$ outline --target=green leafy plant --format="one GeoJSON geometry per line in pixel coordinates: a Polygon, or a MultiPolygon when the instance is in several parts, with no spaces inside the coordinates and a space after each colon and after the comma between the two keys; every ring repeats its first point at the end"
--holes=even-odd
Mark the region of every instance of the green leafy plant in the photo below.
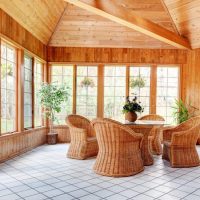
{"type": "Polygon", "coordinates": [[[186,106],[181,99],[177,100],[176,98],[175,102],[175,106],[171,107],[174,109],[173,113],[173,117],[175,121],[179,124],[189,119],[190,117],[189,112],[186,106]]]}
{"type": "Polygon", "coordinates": [[[171,107],[174,109],[173,113],[173,117],[177,124],[179,124],[189,119],[190,118],[195,116],[195,112],[199,110],[199,109],[196,108],[196,107],[189,105],[186,106],[182,100],[181,99],[177,100],[176,98],[175,102],[175,106],[171,107]]]}
{"type": "Polygon", "coordinates": [[[80,82],[81,87],[94,87],[95,86],[94,82],[91,78],[87,77],[83,77],[85,78],[81,81],[81,84],[80,82]]]}
{"type": "Polygon", "coordinates": [[[135,88],[136,87],[141,88],[145,87],[145,79],[143,77],[139,76],[140,77],[132,78],[130,81],[130,86],[131,88],[135,88]]]}
{"type": "Polygon", "coordinates": [[[65,86],[59,86],[52,83],[51,84],[45,83],[43,83],[38,93],[38,95],[39,99],[44,111],[44,116],[49,119],[50,119],[50,134],[53,133],[53,124],[56,119],[57,121],[55,114],[61,112],[61,105],[62,103],[67,101],[69,96],[69,88],[65,86]]]}
{"type": "Polygon", "coordinates": [[[136,96],[131,100],[129,100],[129,96],[126,97],[126,102],[124,106],[123,107],[122,113],[123,111],[123,113],[134,112],[139,112],[139,113],[143,112],[144,108],[140,105],[140,102],[137,102],[137,98],[136,96]]]}

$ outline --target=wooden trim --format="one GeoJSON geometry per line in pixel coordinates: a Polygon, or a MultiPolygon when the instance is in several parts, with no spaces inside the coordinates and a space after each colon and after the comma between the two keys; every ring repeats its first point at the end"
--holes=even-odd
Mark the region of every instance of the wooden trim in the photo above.
{"type": "Polygon", "coordinates": [[[77,80],[77,65],[73,65],[73,99],[72,97],[73,101],[73,111],[72,109],[73,114],[76,114],[76,94],[77,90],[76,86],[77,80]]]}
{"type": "Polygon", "coordinates": [[[104,116],[104,65],[100,64],[98,66],[98,88],[97,103],[97,117],[103,118],[102,117],[104,116]]]}
{"type": "Polygon", "coordinates": [[[126,97],[129,96],[129,91],[130,87],[129,89],[130,81],[130,65],[127,65],[126,68],[126,97]]]}
{"type": "Polygon", "coordinates": [[[157,65],[152,65],[151,67],[150,82],[150,114],[156,114],[156,103],[157,87],[157,65]]]}
{"type": "MultiPolygon", "coordinates": [[[[1,36],[0,38],[0,78],[1,76],[1,47],[2,43],[1,36]]],[[[0,103],[1,101],[1,80],[0,82],[0,103]]],[[[1,120],[0,122],[0,137],[1,135],[1,120]]],[[[1,115],[1,102],[0,104],[0,117],[1,115]]]]}
{"type": "Polygon", "coordinates": [[[35,71],[35,59],[33,56],[32,61],[32,125],[34,129],[35,125],[35,84],[34,86],[35,79],[34,75],[35,71]]]}
{"type": "Polygon", "coordinates": [[[190,49],[191,49],[190,43],[184,38],[171,31],[168,30],[152,22],[134,14],[134,12],[129,11],[121,6],[118,6],[115,2],[115,5],[112,1],[102,0],[98,2],[94,0],[87,1],[89,0],[65,0],[65,1],[95,14],[103,17],[122,25],[137,31],[160,41],[168,44],[173,46],[177,48],[190,49]]]}
{"type": "Polygon", "coordinates": [[[17,49],[17,89],[18,87],[17,92],[17,104],[18,108],[17,109],[17,113],[16,113],[18,117],[16,118],[18,119],[17,121],[18,125],[17,130],[18,131],[20,132],[24,130],[24,77],[24,50],[20,49],[17,49]]]}

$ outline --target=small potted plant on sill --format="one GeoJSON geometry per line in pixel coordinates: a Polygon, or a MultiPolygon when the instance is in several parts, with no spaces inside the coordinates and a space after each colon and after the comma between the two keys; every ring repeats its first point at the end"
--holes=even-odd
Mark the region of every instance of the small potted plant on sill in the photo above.
{"type": "Polygon", "coordinates": [[[43,108],[44,117],[48,119],[49,119],[49,132],[47,135],[47,140],[48,144],[56,144],[57,142],[57,138],[58,134],[54,131],[54,123],[57,119],[55,115],[55,114],[60,112],[61,110],[61,105],[62,103],[67,101],[69,96],[68,87],[64,86],[59,86],[52,83],[48,84],[49,83],[43,83],[38,93],[38,94],[40,101],[41,104],[43,108]]]}
{"type": "Polygon", "coordinates": [[[140,104],[140,101],[138,104],[137,99],[136,95],[132,100],[133,101],[129,100],[129,96],[126,97],[126,102],[124,106],[123,107],[123,111],[122,111],[125,115],[125,119],[131,122],[135,122],[137,120],[137,116],[136,112],[140,112],[139,113],[143,112],[144,109],[143,108],[140,104]]]}

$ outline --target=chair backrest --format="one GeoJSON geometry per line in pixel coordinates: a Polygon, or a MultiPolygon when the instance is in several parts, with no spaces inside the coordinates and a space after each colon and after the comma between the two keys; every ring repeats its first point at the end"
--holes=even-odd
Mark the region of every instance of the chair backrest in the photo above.
{"type": "Polygon", "coordinates": [[[66,118],[66,122],[69,128],[72,127],[74,127],[82,129],[86,129],[87,131],[87,135],[88,137],[92,137],[95,136],[95,132],[93,128],[90,123],[90,120],[82,116],[73,114],[72,115],[68,115],[66,118]]]}
{"type": "Polygon", "coordinates": [[[139,120],[148,120],[161,121],[165,121],[165,120],[162,116],[155,114],[149,114],[151,115],[146,115],[139,118],[139,120]]]}
{"type": "Polygon", "coordinates": [[[195,116],[197,117],[193,117],[184,122],[182,122],[182,123],[177,126],[179,127],[177,127],[179,131],[182,131],[190,129],[198,125],[199,123],[200,125],[200,116],[195,116]]]}
{"type": "MultiPolygon", "coordinates": [[[[95,130],[98,143],[100,151],[103,150],[111,152],[114,151],[120,151],[120,146],[126,144],[126,142],[131,141],[129,142],[136,140],[136,137],[142,137],[141,134],[135,133],[133,130],[114,120],[113,120],[105,118],[103,119],[98,119],[92,120],[92,122],[91,123],[95,130]]],[[[139,144],[138,147],[139,149],[139,144]]]]}

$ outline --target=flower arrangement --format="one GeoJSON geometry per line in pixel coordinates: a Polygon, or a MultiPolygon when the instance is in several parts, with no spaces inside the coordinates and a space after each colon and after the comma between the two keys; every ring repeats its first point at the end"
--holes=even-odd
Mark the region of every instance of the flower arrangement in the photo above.
{"type": "Polygon", "coordinates": [[[94,82],[91,78],[87,77],[83,77],[85,78],[81,81],[80,86],[83,87],[94,87],[95,86],[94,82]]]}
{"type": "Polygon", "coordinates": [[[139,104],[142,102],[137,102],[137,98],[136,96],[131,100],[130,101],[129,96],[126,97],[126,102],[124,106],[123,107],[123,111],[122,111],[124,114],[130,112],[139,112],[139,113],[143,112],[144,108],[139,104]]]}

